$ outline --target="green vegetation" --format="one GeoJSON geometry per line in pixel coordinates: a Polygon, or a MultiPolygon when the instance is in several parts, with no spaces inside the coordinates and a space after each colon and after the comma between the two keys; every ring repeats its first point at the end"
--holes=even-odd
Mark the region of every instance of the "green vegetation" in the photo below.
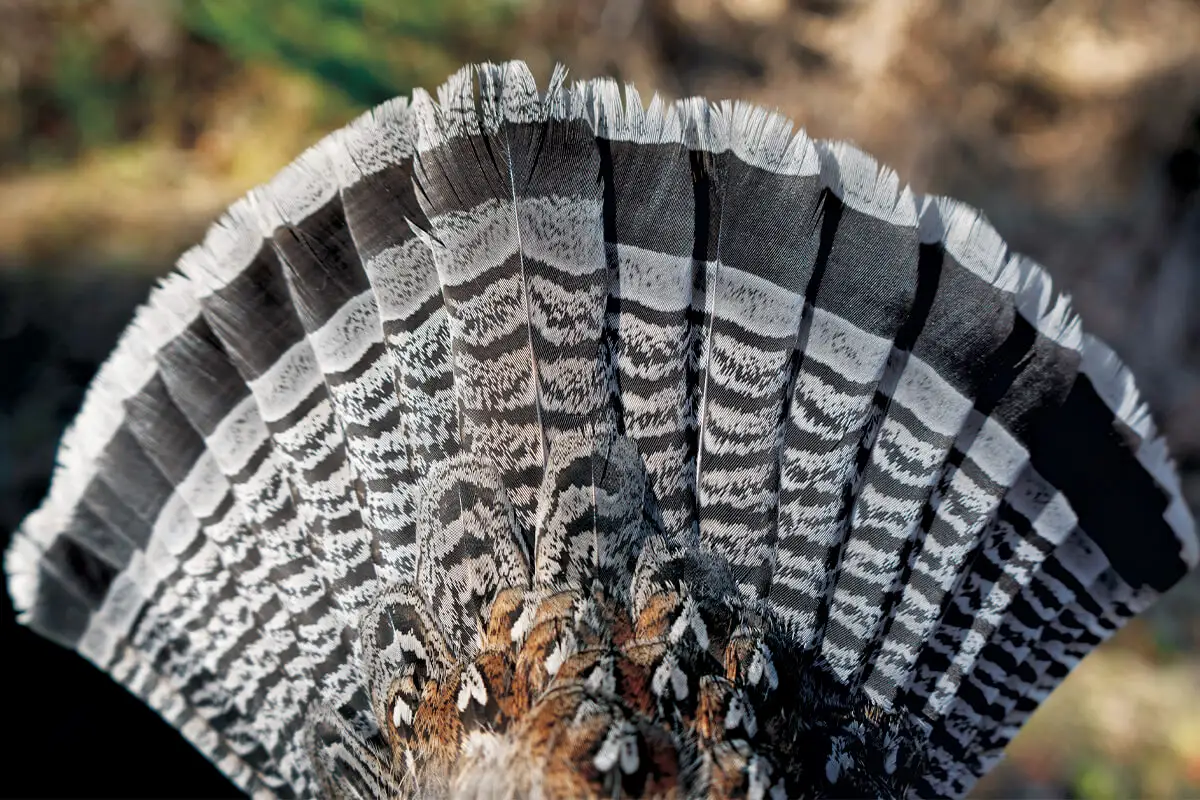
{"type": "Polygon", "coordinates": [[[363,106],[376,104],[419,85],[437,81],[458,66],[465,55],[475,57],[494,49],[495,34],[510,22],[519,0],[290,0],[286,3],[231,3],[226,0],[199,0],[184,6],[183,23],[241,58],[265,60],[317,76],[363,106]]]}

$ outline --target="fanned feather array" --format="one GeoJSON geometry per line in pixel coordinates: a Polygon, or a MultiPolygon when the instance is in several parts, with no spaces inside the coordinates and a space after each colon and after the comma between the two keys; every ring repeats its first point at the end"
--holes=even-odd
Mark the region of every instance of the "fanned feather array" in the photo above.
{"type": "Polygon", "coordinates": [[[740,103],[643,101],[605,79],[568,86],[560,70],[542,94],[522,63],[464,69],[437,92],[386,103],[316,145],[274,180],[235,205],[151,296],[96,379],[63,445],[50,495],[15,536],[5,567],[24,623],[91,660],[161,713],[245,791],[260,796],[385,795],[770,797],[964,795],[1070,667],[1195,566],[1200,548],[1177,478],[1129,374],[1107,347],[1088,336],[1040,267],[1011,252],[978,213],[948,199],[918,196],[859,150],[794,133],[788,120],[740,103]]]}

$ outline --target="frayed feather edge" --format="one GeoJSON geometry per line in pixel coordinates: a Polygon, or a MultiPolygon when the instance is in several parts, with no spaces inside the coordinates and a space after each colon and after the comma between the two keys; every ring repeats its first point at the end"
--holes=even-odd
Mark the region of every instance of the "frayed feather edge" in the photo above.
{"type": "Polygon", "coordinates": [[[730,150],[743,162],[777,174],[797,176],[815,176],[821,174],[821,161],[814,143],[803,130],[796,130],[792,120],[782,115],[748,103],[739,102],[733,105],[730,121],[730,150]]]}
{"type": "Polygon", "coordinates": [[[472,66],[466,66],[454,73],[438,88],[436,101],[426,90],[418,88],[413,90],[411,104],[416,130],[416,149],[418,153],[424,153],[455,137],[477,135],[482,133],[478,114],[475,108],[475,94],[472,66]]]}
{"type": "Polygon", "coordinates": [[[918,228],[918,199],[906,184],[902,184],[897,173],[854,146],[845,142],[817,140],[816,148],[821,157],[821,184],[830,190],[848,207],[894,225],[918,228]]]}
{"type": "Polygon", "coordinates": [[[397,97],[363,113],[345,127],[331,134],[339,145],[331,148],[330,153],[337,179],[341,185],[348,186],[363,178],[380,172],[411,157],[415,151],[415,131],[408,97],[397,97]]]}
{"type": "Polygon", "coordinates": [[[538,89],[536,81],[525,62],[511,61],[502,64],[486,63],[475,68],[474,72],[478,80],[477,100],[481,129],[485,134],[495,133],[504,123],[529,124],[544,122],[547,117],[547,108],[538,89]]]}
{"type": "Polygon", "coordinates": [[[677,107],[656,94],[652,98],[649,108],[644,108],[641,96],[632,84],[626,84],[624,103],[621,97],[621,90],[614,79],[600,78],[573,84],[571,91],[580,96],[588,119],[596,135],[612,141],[642,144],[677,144],[682,141],[683,133],[677,107]]]}
{"type": "Polygon", "coordinates": [[[713,103],[702,97],[691,97],[676,101],[675,106],[680,121],[682,138],[681,143],[690,150],[699,150],[715,154],[725,152],[729,146],[732,103],[713,103]]]}
{"type": "Polygon", "coordinates": [[[19,621],[25,624],[29,621],[29,616],[37,597],[40,577],[38,571],[44,550],[22,531],[18,531],[13,537],[4,557],[4,567],[7,578],[8,588],[19,621]]]}
{"type": "MultiPolygon", "coordinates": [[[[336,132],[318,141],[268,182],[250,191],[246,196],[232,204],[223,216],[211,226],[202,243],[185,252],[177,263],[177,270],[195,283],[197,297],[201,300],[226,286],[245,271],[268,239],[279,226],[298,223],[329,201],[340,190],[338,163],[345,167],[347,162],[336,154],[343,150],[343,134],[336,132]]],[[[394,141],[389,137],[388,145],[393,147],[394,141]]]]}
{"type": "Polygon", "coordinates": [[[1179,539],[1182,559],[1192,569],[1200,562],[1200,547],[1194,519],[1184,500],[1180,479],[1164,438],[1159,435],[1152,419],[1148,405],[1141,396],[1131,371],[1108,345],[1086,333],[1081,340],[1081,372],[1089,378],[1097,392],[1116,417],[1136,433],[1141,441],[1136,454],[1140,464],[1169,495],[1170,499],[1164,517],[1179,539]]]}

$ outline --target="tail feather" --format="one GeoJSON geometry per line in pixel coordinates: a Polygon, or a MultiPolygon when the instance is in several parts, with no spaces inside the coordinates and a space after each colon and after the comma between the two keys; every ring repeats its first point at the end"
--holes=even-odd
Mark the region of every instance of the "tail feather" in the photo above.
{"type": "Polygon", "coordinates": [[[618,402],[617,423],[637,445],[652,477],[666,529],[690,534],[694,507],[688,433],[690,406],[688,366],[695,340],[693,243],[696,220],[696,187],[688,151],[678,142],[681,135],[678,107],[658,102],[657,113],[643,111],[640,99],[630,94],[623,105],[615,82],[599,81],[587,84],[583,94],[597,131],[607,131],[610,138],[597,138],[600,176],[603,182],[602,217],[610,302],[606,306],[606,334],[616,346],[612,397],[618,402]]]}
{"type": "Polygon", "coordinates": [[[382,328],[375,296],[357,254],[339,197],[300,224],[277,229],[271,244],[284,269],[293,304],[302,323],[317,371],[322,375],[335,421],[345,444],[349,480],[359,499],[363,521],[371,536],[371,561],[380,580],[390,584],[411,573],[415,565],[415,504],[412,485],[401,480],[408,470],[407,451],[399,432],[399,404],[392,368],[385,354],[382,328]]]}
{"type": "Polygon", "coordinates": [[[706,277],[707,340],[703,351],[703,403],[699,423],[697,482],[701,544],[728,558],[744,591],[765,597],[774,567],[778,530],[778,502],[783,424],[805,298],[800,290],[778,294],[765,275],[787,275],[804,262],[804,226],[795,224],[804,211],[785,202],[765,210],[758,199],[787,184],[736,156],[736,142],[749,158],[777,165],[789,159],[790,125],[757,109],[739,105],[719,107],[729,149],[715,156],[709,174],[719,216],[706,277]]]}

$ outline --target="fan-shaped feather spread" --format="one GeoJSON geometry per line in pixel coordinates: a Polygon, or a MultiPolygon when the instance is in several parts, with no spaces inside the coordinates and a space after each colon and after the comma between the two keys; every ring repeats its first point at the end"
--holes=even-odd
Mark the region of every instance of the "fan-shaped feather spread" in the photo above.
{"type": "Polygon", "coordinates": [[[1105,346],[1088,336],[1040,267],[1011,252],[977,212],[947,199],[917,196],[858,149],[794,134],[788,121],[744,104],[651,101],[603,80],[568,86],[558,71],[543,95],[517,63],[460,71],[437,93],[386,103],[315,146],[273,181],[237,203],[151,296],[100,373],[67,436],[49,497],[17,533],[7,559],[10,590],[28,626],[83,654],[160,712],[243,789],[256,795],[381,794],[764,796],[962,795],[994,762],[1015,731],[1077,661],[1197,563],[1197,538],[1170,461],[1126,370],[1105,346]]]}

